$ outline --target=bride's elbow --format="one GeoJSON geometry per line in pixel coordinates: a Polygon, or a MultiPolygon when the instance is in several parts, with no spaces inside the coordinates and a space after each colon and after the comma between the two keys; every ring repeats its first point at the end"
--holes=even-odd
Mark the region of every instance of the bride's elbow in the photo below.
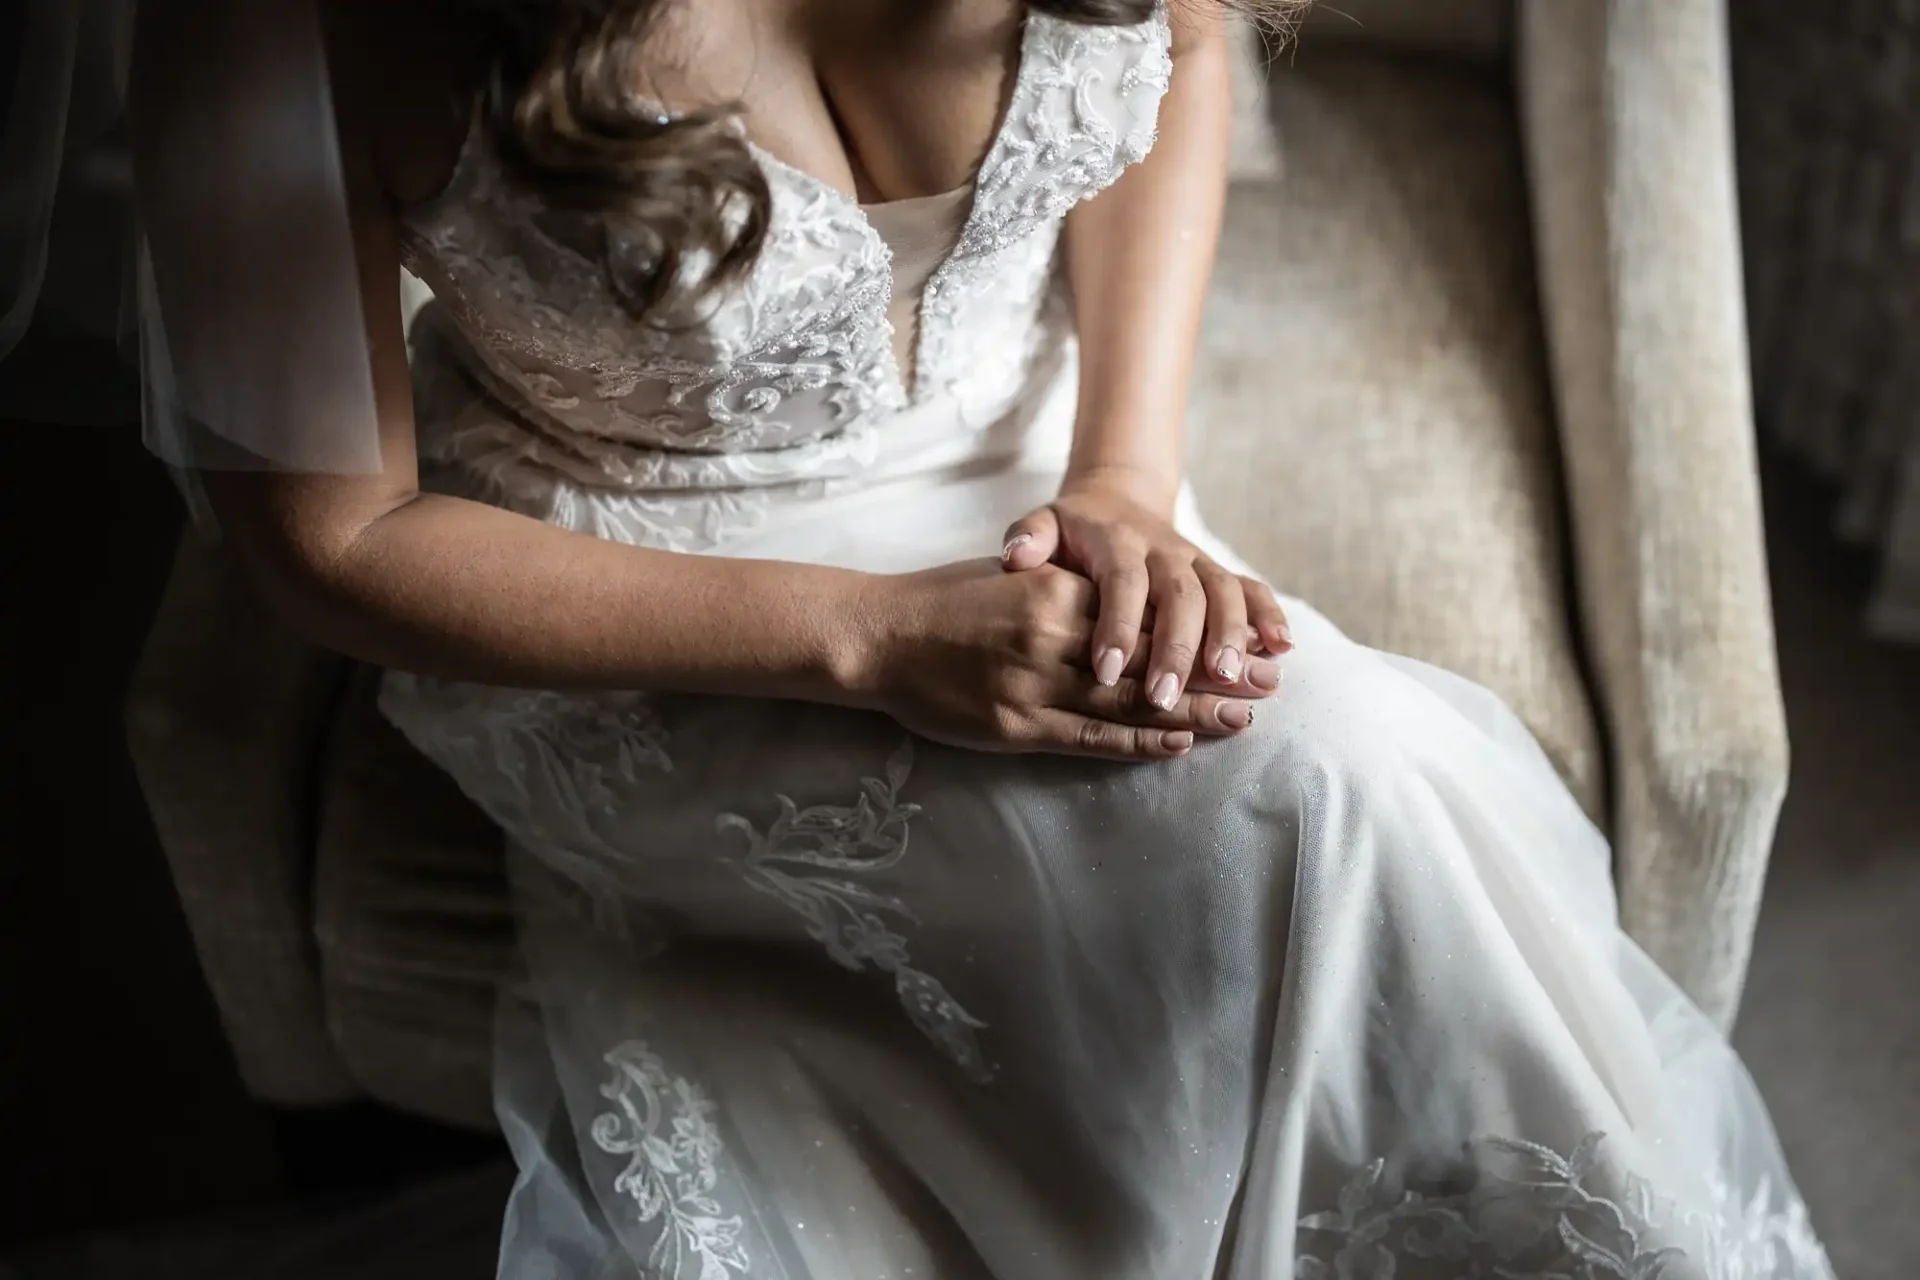
{"type": "Polygon", "coordinates": [[[361,596],[365,547],[381,521],[414,499],[415,493],[367,492],[361,484],[336,478],[266,473],[208,473],[203,477],[207,499],[223,539],[263,603],[283,624],[309,640],[354,655],[349,637],[360,630],[355,620],[361,596]]]}

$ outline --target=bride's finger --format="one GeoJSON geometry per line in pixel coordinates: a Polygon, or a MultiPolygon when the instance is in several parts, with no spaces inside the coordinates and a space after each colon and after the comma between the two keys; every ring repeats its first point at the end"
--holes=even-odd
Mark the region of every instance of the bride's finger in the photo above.
{"type": "Polygon", "coordinates": [[[1125,761],[1171,760],[1189,753],[1196,735],[1189,730],[1130,725],[1056,709],[1043,712],[1033,720],[1032,736],[1025,745],[1030,750],[1125,761]]]}
{"type": "Polygon", "coordinates": [[[1246,615],[1269,653],[1283,654],[1294,647],[1285,613],[1271,588],[1264,583],[1250,578],[1242,578],[1246,615]]]}
{"type": "Polygon", "coordinates": [[[1248,629],[1247,593],[1238,577],[1210,562],[1202,561],[1196,568],[1207,597],[1207,620],[1202,664],[1196,664],[1194,675],[1197,680],[1204,671],[1229,687],[1240,682],[1246,659],[1245,636],[1248,629]]]}
{"type": "Polygon", "coordinates": [[[1142,630],[1151,584],[1143,551],[1126,544],[1110,548],[1094,574],[1099,596],[1099,611],[1091,647],[1093,670],[1099,684],[1110,686],[1120,678],[1125,666],[1143,651],[1142,630]]]}
{"type": "Polygon", "coordinates": [[[1058,550],[1059,540],[1058,518],[1051,507],[1043,507],[1010,526],[1004,538],[1001,563],[1009,571],[1022,571],[1037,568],[1049,562],[1058,550]]]}
{"type": "MultiPolygon", "coordinates": [[[[1242,639],[1241,652],[1244,655],[1265,651],[1265,642],[1259,631],[1250,623],[1240,633],[1242,639]]],[[[1156,629],[1157,611],[1150,602],[1143,613],[1142,628],[1143,639],[1149,638],[1156,629]]]]}
{"type": "Polygon", "coordinates": [[[1068,708],[1096,718],[1173,730],[1188,730],[1208,736],[1230,736],[1251,727],[1255,715],[1250,699],[1189,691],[1177,699],[1171,708],[1160,708],[1151,702],[1143,682],[1125,677],[1113,686],[1081,685],[1067,693],[1071,700],[1068,708]]]}
{"type": "Polygon", "coordinates": [[[1194,675],[1205,633],[1207,596],[1192,562],[1177,554],[1162,554],[1149,561],[1153,601],[1158,611],[1152,638],[1153,659],[1149,669],[1148,685],[1155,704],[1167,709],[1173,706],[1194,675]]]}
{"type": "MultiPolygon", "coordinates": [[[[1270,658],[1252,653],[1258,636],[1249,630],[1246,634],[1247,656],[1243,660],[1239,680],[1231,685],[1225,684],[1215,674],[1200,670],[1195,672],[1189,687],[1246,698],[1265,698],[1278,691],[1281,683],[1281,667],[1270,658]]],[[[1144,637],[1134,656],[1122,669],[1123,676],[1143,679],[1150,665],[1152,650],[1150,634],[1144,637]]]]}

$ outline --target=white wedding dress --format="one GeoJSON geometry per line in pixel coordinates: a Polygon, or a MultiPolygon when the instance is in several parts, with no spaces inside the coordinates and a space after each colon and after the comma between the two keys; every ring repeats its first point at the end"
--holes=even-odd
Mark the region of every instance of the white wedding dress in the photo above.
{"type": "MultiPolygon", "coordinates": [[[[706,697],[507,690],[389,674],[383,710],[507,830],[526,973],[503,1000],[498,1109],[523,1169],[503,1230],[502,1277],[693,1280],[1243,1280],[1496,1277],[1830,1280],[1751,1081],[1723,1039],[1617,928],[1606,846],[1515,718],[1490,693],[1428,665],[1357,646],[1303,602],[1288,601],[1297,641],[1282,690],[1250,732],[1147,767],[971,753],[917,741],[883,717],[814,705],[706,697]]],[[[406,257],[437,297],[414,326],[421,448],[430,483],[604,538],[653,547],[897,571],[995,553],[1005,525],[1052,495],[1071,431],[1075,355],[1054,252],[1064,213],[1147,153],[1169,71],[1166,23],[1094,29],[1032,15],[1010,104],[971,192],[870,210],[763,154],[774,202],[771,235],[755,270],[698,328],[665,336],[633,325],[576,245],[580,229],[511,184],[477,136],[444,195],[407,216],[406,257]]],[[[1187,507],[1187,533],[1234,565],[1187,507]]]]}

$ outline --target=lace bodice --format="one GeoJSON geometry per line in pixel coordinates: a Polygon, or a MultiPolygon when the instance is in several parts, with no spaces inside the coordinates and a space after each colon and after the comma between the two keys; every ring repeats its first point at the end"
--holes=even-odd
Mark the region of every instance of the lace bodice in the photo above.
{"type": "Polygon", "coordinates": [[[668,334],[634,324],[613,297],[598,266],[552,235],[539,197],[510,183],[480,134],[470,140],[447,191],[404,219],[404,259],[435,294],[415,360],[456,365],[501,413],[421,413],[422,453],[502,481],[503,469],[543,468],[573,484],[661,497],[845,478],[912,465],[915,455],[954,456],[957,436],[983,432],[1019,404],[1045,351],[1064,342],[1065,319],[1054,286],[1057,237],[1064,214],[1148,153],[1170,69],[1169,33],[1163,13],[1135,27],[1087,27],[1036,13],[1028,16],[1009,104],[976,178],[974,196],[956,243],[923,285],[911,378],[898,366],[887,309],[894,293],[888,247],[859,206],[842,192],[755,149],[772,188],[771,224],[764,251],[742,283],[727,291],[698,326],[668,334]]]}

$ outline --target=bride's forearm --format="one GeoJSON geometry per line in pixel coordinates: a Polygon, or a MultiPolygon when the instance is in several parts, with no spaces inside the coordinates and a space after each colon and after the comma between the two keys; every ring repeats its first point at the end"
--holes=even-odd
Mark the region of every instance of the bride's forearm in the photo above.
{"type": "Polygon", "coordinates": [[[360,660],[435,676],[530,688],[628,688],[721,693],[859,704],[876,591],[871,575],[785,563],[703,557],[636,548],[568,532],[496,508],[423,494],[367,521],[346,536],[321,540],[265,525],[256,517],[272,507],[232,499],[217,504],[230,539],[278,612],[310,638],[360,660]]]}
{"type": "Polygon", "coordinates": [[[1075,209],[1066,221],[1066,266],[1074,295],[1081,356],[1079,407],[1068,487],[1094,481],[1119,483],[1142,503],[1170,510],[1184,469],[1184,414],[1194,347],[1217,242],[1225,187],[1231,112],[1229,47],[1213,6],[1175,7],[1173,75],[1160,108],[1158,138],[1152,153],[1105,192],[1075,209]]]}

